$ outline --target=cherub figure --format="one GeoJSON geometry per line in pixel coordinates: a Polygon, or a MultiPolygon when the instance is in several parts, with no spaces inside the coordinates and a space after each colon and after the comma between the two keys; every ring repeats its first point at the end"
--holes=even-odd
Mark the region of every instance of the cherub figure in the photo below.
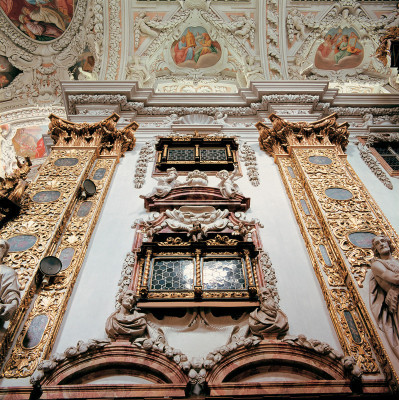
{"type": "Polygon", "coordinates": [[[178,176],[176,168],[173,167],[166,170],[167,174],[166,176],[161,178],[157,179],[157,183],[155,187],[151,193],[147,195],[140,195],[139,198],[148,198],[154,195],[160,197],[164,197],[175,187],[181,186],[183,184],[178,181],[178,176]]]}
{"type": "Polygon", "coordinates": [[[191,241],[196,242],[197,242],[203,239],[207,236],[207,234],[199,221],[194,221],[192,227],[188,232],[187,235],[190,239],[191,241]]]}
{"type": "Polygon", "coordinates": [[[237,194],[241,194],[239,186],[234,182],[239,179],[237,166],[235,166],[233,171],[234,172],[230,173],[226,170],[222,170],[217,173],[216,177],[220,179],[218,186],[223,196],[229,198],[233,198],[237,194]]]}

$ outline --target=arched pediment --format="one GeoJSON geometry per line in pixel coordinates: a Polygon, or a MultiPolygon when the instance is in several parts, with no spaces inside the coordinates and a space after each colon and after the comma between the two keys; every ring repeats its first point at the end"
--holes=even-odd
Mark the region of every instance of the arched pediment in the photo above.
{"type": "Polygon", "coordinates": [[[267,382],[280,380],[289,381],[305,380],[342,380],[346,378],[343,366],[339,361],[334,360],[329,357],[303,347],[294,347],[288,344],[273,340],[261,343],[257,346],[249,349],[244,348],[237,351],[224,358],[221,362],[215,365],[208,375],[207,380],[210,386],[215,385],[226,384],[230,382],[267,382]]]}
{"type": "Polygon", "coordinates": [[[91,384],[111,377],[116,380],[120,377],[136,377],[138,382],[145,380],[147,385],[162,385],[169,384],[180,385],[183,389],[187,385],[188,379],[179,366],[162,354],[158,352],[148,352],[132,345],[128,342],[120,342],[116,341],[95,352],[88,352],[80,355],[74,358],[67,358],[63,361],[48,375],[41,382],[41,386],[85,385],[89,383],[91,384]]]}

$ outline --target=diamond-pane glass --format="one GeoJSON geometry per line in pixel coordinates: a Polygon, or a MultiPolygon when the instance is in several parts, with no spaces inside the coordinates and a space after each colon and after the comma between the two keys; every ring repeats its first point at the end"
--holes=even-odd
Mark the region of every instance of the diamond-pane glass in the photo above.
{"type": "Polygon", "coordinates": [[[225,258],[205,258],[202,265],[203,271],[203,288],[206,290],[242,290],[246,288],[246,281],[243,270],[242,259],[234,258],[229,259],[225,258]]]}
{"type": "Polygon", "coordinates": [[[154,259],[150,290],[159,290],[163,291],[176,290],[193,290],[194,263],[192,259],[179,259],[154,259]]]}
{"type": "Polygon", "coordinates": [[[201,161],[227,161],[226,150],[224,149],[223,149],[201,148],[200,151],[201,161]]]}
{"type": "Polygon", "coordinates": [[[169,149],[168,152],[168,161],[194,161],[195,157],[194,153],[194,149],[184,148],[186,149],[169,149]]]}

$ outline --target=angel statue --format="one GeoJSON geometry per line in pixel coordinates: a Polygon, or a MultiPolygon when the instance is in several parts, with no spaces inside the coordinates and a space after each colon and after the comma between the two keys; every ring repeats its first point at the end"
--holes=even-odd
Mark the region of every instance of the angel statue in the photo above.
{"type": "Polygon", "coordinates": [[[218,186],[223,196],[229,198],[233,198],[237,194],[242,194],[238,185],[234,182],[239,179],[237,166],[235,166],[233,172],[229,174],[228,170],[222,170],[217,173],[216,177],[220,179],[218,186]]]}
{"type": "Polygon", "coordinates": [[[159,197],[164,197],[175,187],[181,186],[183,184],[178,181],[178,176],[176,168],[173,167],[166,170],[167,174],[166,176],[161,178],[157,179],[157,183],[152,192],[146,195],[141,195],[138,197],[146,199],[155,195],[159,197]]]}

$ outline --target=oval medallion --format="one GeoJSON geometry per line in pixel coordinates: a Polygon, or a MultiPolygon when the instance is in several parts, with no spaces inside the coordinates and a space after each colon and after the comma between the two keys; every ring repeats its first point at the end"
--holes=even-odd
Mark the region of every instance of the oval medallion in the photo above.
{"type": "Polygon", "coordinates": [[[293,179],[296,179],[295,173],[294,172],[292,168],[293,167],[287,167],[288,171],[290,175],[293,179]]]}
{"type": "Polygon", "coordinates": [[[43,335],[46,326],[48,321],[48,317],[43,314],[35,316],[32,321],[27,331],[23,340],[23,346],[26,348],[32,348],[38,345],[43,335]]]}
{"type": "Polygon", "coordinates": [[[100,180],[104,177],[106,170],[105,168],[100,168],[96,170],[93,176],[93,180],[100,180]]]}
{"type": "Polygon", "coordinates": [[[10,247],[9,251],[11,252],[15,252],[24,251],[30,248],[36,243],[37,239],[37,237],[33,235],[18,235],[20,236],[15,236],[6,240],[9,242],[10,247]]]}
{"type": "Polygon", "coordinates": [[[356,246],[362,248],[372,248],[372,239],[377,236],[373,233],[369,232],[356,232],[348,235],[350,242],[356,246]]]}
{"type": "Polygon", "coordinates": [[[332,161],[330,158],[323,156],[310,156],[309,159],[310,162],[314,164],[321,165],[328,165],[332,163],[332,161]]]}
{"type": "Polygon", "coordinates": [[[340,188],[329,188],[325,190],[325,194],[330,198],[337,200],[348,200],[352,198],[353,196],[353,194],[348,190],[340,188]]]}
{"type": "Polygon", "coordinates": [[[61,259],[62,265],[62,269],[60,270],[64,270],[69,267],[69,266],[71,262],[75,251],[74,248],[66,248],[62,250],[59,256],[60,261],[61,259]]]}
{"type": "Polygon", "coordinates": [[[327,266],[332,266],[332,263],[329,257],[326,249],[324,245],[319,245],[319,248],[322,255],[324,261],[327,266]]]}
{"type": "Polygon", "coordinates": [[[77,211],[77,216],[79,217],[83,217],[87,216],[90,211],[90,210],[92,206],[92,202],[90,201],[84,201],[79,208],[78,213],[77,211]]]}
{"type": "Polygon", "coordinates": [[[41,203],[45,203],[55,201],[59,198],[61,193],[58,191],[43,191],[35,194],[32,198],[33,201],[36,202],[41,203]]]}
{"type": "Polygon", "coordinates": [[[76,158],[58,158],[54,163],[54,165],[59,166],[63,166],[61,167],[68,166],[73,166],[77,164],[79,160],[76,158]]]}
{"type": "Polygon", "coordinates": [[[353,317],[350,311],[346,310],[344,310],[344,315],[349,328],[350,329],[351,335],[355,343],[360,344],[362,341],[362,339],[360,335],[353,317]]]}

